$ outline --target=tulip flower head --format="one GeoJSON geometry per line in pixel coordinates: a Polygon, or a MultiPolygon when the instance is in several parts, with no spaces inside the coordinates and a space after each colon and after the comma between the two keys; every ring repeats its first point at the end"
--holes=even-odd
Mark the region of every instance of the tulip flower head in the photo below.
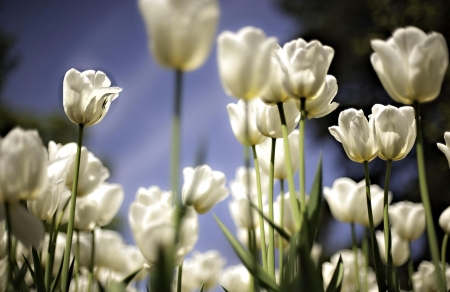
{"type": "Polygon", "coordinates": [[[374,125],[374,120],[372,119],[368,122],[362,110],[348,109],[341,112],[339,116],[339,126],[335,126],[329,127],[330,133],[334,136],[337,141],[341,142],[348,157],[355,162],[362,163],[366,161],[369,162],[378,156],[378,145],[376,141],[374,125]]]}
{"type": "Polygon", "coordinates": [[[259,144],[263,142],[267,137],[261,134],[257,127],[257,112],[260,108],[265,106],[263,102],[257,98],[249,101],[239,100],[237,104],[232,103],[228,104],[227,109],[233,133],[238,141],[245,146],[250,146],[259,144]],[[248,116],[245,114],[248,113],[248,116]],[[248,129],[245,128],[248,126],[248,129]],[[247,132],[248,134],[248,139],[247,136],[247,132]]]}
{"type": "MultiPolygon", "coordinates": [[[[263,105],[258,107],[256,113],[256,124],[258,131],[262,134],[267,137],[276,138],[282,138],[281,122],[280,115],[279,111],[277,106],[263,105]]],[[[295,129],[299,122],[300,118],[300,113],[295,104],[295,100],[291,100],[283,104],[283,108],[285,116],[288,136],[295,129]]]]}
{"type": "Polygon", "coordinates": [[[393,204],[389,208],[389,218],[392,225],[395,229],[397,233],[402,239],[412,241],[417,239],[423,234],[426,225],[424,208],[422,203],[413,203],[408,201],[404,201],[393,204]]]}
{"type": "MultiPolygon", "coordinates": [[[[427,261],[422,261],[419,265],[417,271],[413,275],[413,279],[414,287],[415,291],[424,291],[428,292],[435,291],[439,291],[437,284],[436,277],[435,265],[431,262],[427,261]]],[[[450,269],[448,263],[445,263],[445,278],[446,286],[450,288],[450,269]]]]}
{"type": "MultiPolygon", "coordinates": [[[[399,236],[395,229],[396,228],[391,228],[391,248],[392,262],[394,267],[398,267],[403,265],[408,259],[410,254],[409,249],[409,245],[408,241],[399,236]]],[[[384,233],[378,229],[376,232],[376,237],[382,261],[386,264],[387,260],[386,259],[386,254],[384,233]]]]}
{"type": "Polygon", "coordinates": [[[445,145],[441,143],[437,143],[438,148],[444,153],[448,161],[450,168],[450,132],[446,132],[444,135],[445,143],[446,143],[445,145]]]}
{"type": "Polygon", "coordinates": [[[405,104],[411,104],[415,101],[422,102],[428,102],[433,100],[439,95],[443,79],[448,66],[448,49],[444,38],[441,34],[434,32],[426,34],[421,30],[415,27],[408,27],[395,30],[392,37],[385,41],[376,39],[371,41],[371,45],[374,51],[371,57],[371,62],[380,80],[390,97],[396,101],[405,104]]]}
{"type": "Polygon", "coordinates": [[[117,98],[122,89],[118,87],[111,87],[111,82],[104,72],[98,71],[88,70],[81,73],[74,69],[70,69],[65,73],[63,84],[63,104],[65,113],[71,122],[78,125],[91,126],[101,121],[105,116],[109,108],[112,101],[117,98]]]}
{"type": "Polygon", "coordinates": [[[153,56],[160,66],[166,67],[184,71],[189,71],[194,70],[201,66],[209,55],[217,28],[218,19],[220,14],[218,0],[139,0],[138,5],[141,15],[146,25],[149,43],[149,48],[153,56]]]}
{"type": "Polygon", "coordinates": [[[413,108],[409,106],[398,108],[389,105],[387,106],[377,104],[372,107],[372,115],[368,118],[374,118],[374,123],[377,143],[378,145],[378,157],[384,160],[390,160],[395,161],[403,159],[409,153],[413,146],[416,138],[416,128],[415,113],[413,108]]]}
{"type": "Polygon", "coordinates": [[[299,99],[304,98],[308,100],[318,97],[326,83],[326,76],[334,54],[334,50],[328,46],[323,46],[319,41],[315,40],[308,42],[300,38],[285,44],[282,49],[277,52],[277,56],[283,73],[282,78],[283,87],[291,98],[299,99]]]}
{"type": "Polygon", "coordinates": [[[239,265],[227,267],[223,272],[220,279],[220,285],[229,291],[238,292],[246,292],[250,290],[251,284],[251,276],[249,272],[245,266],[241,264],[239,265]]]}
{"type": "Polygon", "coordinates": [[[241,99],[249,100],[264,94],[268,87],[268,83],[271,73],[271,57],[276,47],[277,40],[273,37],[267,38],[264,32],[260,29],[253,27],[244,27],[235,34],[229,31],[222,32],[218,38],[218,61],[220,77],[224,88],[227,94],[236,98],[241,99]]]}
{"type": "Polygon", "coordinates": [[[441,214],[439,218],[439,224],[442,229],[446,234],[450,234],[450,207],[447,207],[441,214]]]}
{"type": "Polygon", "coordinates": [[[214,171],[207,165],[202,165],[195,168],[188,167],[183,170],[184,180],[182,195],[182,200],[185,205],[192,205],[199,214],[203,214],[209,211],[217,203],[227,198],[229,193],[227,188],[225,187],[226,179],[225,175],[219,171],[214,171]]]}

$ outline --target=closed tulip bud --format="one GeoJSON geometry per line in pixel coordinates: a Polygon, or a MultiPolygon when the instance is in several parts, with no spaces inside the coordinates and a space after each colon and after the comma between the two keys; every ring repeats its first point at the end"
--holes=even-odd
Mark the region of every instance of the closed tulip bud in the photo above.
{"type": "Polygon", "coordinates": [[[447,207],[441,214],[439,218],[439,224],[440,226],[446,234],[450,234],[450,207],[447,207]]]}
{"type": "Polygon", "coordinates": [[[422,203],[414,203],[406,201],[402,201],[394,204],[389,207],[389,218],[392,225],[395,229],[397,233],[402,239],[412,241],[418,239],[424,232],[426,223],[425,218],[424,208],[422,203]]]}
{"type": "MultiPolygon", "coordinates": [[[[109,172],[107,168],[103,166],[102,162],[83,146],[81,149],[78,184],[77,195],[79,197],[85,196],[90,193],[107,179],[109,178],[109,172]]],[[[69,143],[63,146],[59,144],[53,144],[49,149],[50,156],[56,159],[68,158],[69,161],[66,167],[66,179],[65,177],[66,186],[71,189],[73,182],[75,158],[77,147],[77,143],[69,143]]]]}
{"type": "Polygon", "coordinates": [[[16,202],[19,200],[30,200],[38,198],[46,189],[48,180],[47,176],[48,158],[47,152],[43,145],[38,133],[34,130],[23,130],[20,128],[15,128],[8,133],[3,139],[0,139],[0,202],[16,202]]]}
{"type": "Polygon", "coordinates": [[[172,192],[171,191],[167,191],[161,190],[158,186],[152,185],[154,186],[151,186],[147,189],[140,187],[137,192],[136,195],[136,201],[146,206],[150,206],[161,203],[171,205],[173,200],[172,192]]]}
{"type": "Polygon", "coordinates": [[[375,133],[378,146],[378,157],[384,160],[390,160],[395,161],[403,159],[410,151],[415,143],[416,135],[416,128],[415,113],[413,107],[406,106],[399,108],[390,105],[386,106],[377,104],[372,107],[372,115],[370,118],[374,118],[375,133]]]}
{"type": "Polygon", "coordinates": [[[191,270],[193,272],[192,275],[196,284],[195,288],[200,288],[203,284],[205,290],[209,290],[213,288],[218,284],[219,278],[222,273],[222,269],[226,262],[226,260],[222,258],[218,252],[214,250],[210,250],[204,253],[194,252],[192,258],[186,260],[185,263],[191,270]]]}
{"type": "Polygon", "coordinates": [[[284,88],[290,97],[298,99],[304,98],[309,99],[315,99],[321,92],[325,84],[327,72],[334,55],[334,50],[330,47],[322,45],[319,41],[315,40],[308,43],[301,38],[285,44],[282,49],[277,55],[283,72],[282,80],[284,88]]]}
{"type": "Polygon", "coordinates": [[[65,73],[63,84],[63,105],[65,113],[71,122],[78,125],[91,126],[101,121],[105,116],[109,108],[112,101],[117,98],[122,89],[118,87],[110,87],[111,82],[104,72],[99,71],[89,70],[80,73],[80,72],[74,69],[70,69],[65,73]]]}
{"type": "Polygon", "coordinates": [[[263,31],[254,27],[244,27],[235,34],[229,31],[222,32],[218,38],[218,62],[220,77],[225,91],[229,95],[239,99],[249,100],[259,96],[263,95],[268,88],[268,83],[271,76],[271,57],[277,47],[276,42],[278,41],[273,37],[267,38],[263,31]]]}
{"type": "Polygon", "coordinates": [[[149,48],[153,56],[160,66],[186,71],[195,70],[204,63],[210,52],[216,31],[219,15],[219,6],[218,1],[214,0],[139,0],[138,5],[141,15],[145,21],[149,42],[149,48]]]}
{"type": "Polygon", "coordinates": [[[251,276],[246,267],[241,264],[229,267],[224,270],[220,279],[220,285],[228,291],[239,292],[246,292],[250,290],[251,284],[251,276]]]}
{"type": "MultiPolygon", "coordinates": [[[[331,102],[337,93],[338,88],[336,78],[331,75],[327,75],[325,83],[323,88],[317,96],[316,98],[309,100],[305,102],[305,109],[308,119],[319,118],[327,115],[333,111],[337,108],[339,104],[335,102],[331,102]]],[[[296,105],[298,110],[300,110],[300,100],[296,100],[296,105]]]]}
{"type": "MultiPolygon", "coordinates": [[[[282,138],[281,121],[279,111],[277,106],[265,105],[257,108],[256,115],[256,124],[258,131],[262,134],[267,137],[276,138],[282,138]]],[[[294,130],[299,122],[300,118],[300,111],[296,108],[294,99],[283,104],[283,108],[285,116],[288,135],[294,130]]]]}
{"type": "MultiPolygon", "coordinates": [[[[404,264],[408,259],[410,254],[409,249],[409,244],[407,240],[405,240],[399,236],[394,228],[391,228],[391,250],[392,260],[393,266],[398,267],[404,264]]],[[[384,264],[387,264],[386,255],[385,242],[384,233],[378,230],[376,233],[376,237],[378,245],[381,258],[384,264]]]]}
{"type": "Polygon", "coordinates": [[[290,101],[291,99],[287,93],[283,86],[283,76],[284,74],[281,66],[279,57],[275,54],[283,54],[283,50],[277,45],[275,51],[272,55],[271,60],[271,69],[272,71],[271,76],[268,81],[268,88],[264,93],[260,95],[260,99],[267,105],[275,105],[279,103],[285,103],[290,101]]]}
{"type": "MultiPolygon", "coordinates": [[[[281,139],[277,139],[275,147],[274,177],[277,179],[287,179],[287,172],[285,162],[285,155],[282,137],[281,139]]],[[[256,146],[257,152],[259,159],[260,167],[263,172],[268,175],[270,170],[270,162],[271,150],[272,144],[271,139],[267,139],[267,140],[260,144],[256,146]]],[[[294,173],[298,170],[299,166],[299,161],[298,157],[299,153],[299,130],[295,130],[288,136],[291,158],[292,172],[294,173]]]]}
{"type": "MultiPolygon", "coordinates": [[[[330,208],[330,210],[334,218],[338,221],[348,223],[356,223],[369,228],[369,221],[366,200],[365,180],[357,183],[348,178],[339,178],[334,181],[332,188],[324,187],[324,196],[330,208]]],[[[373,218],[374,226],[380,224],[383,217],[383,205],[384,191],[377,185],[370,185],[373,218]]],[[[388,200],[391,201],[392,196],[389,192],[388,200]]]]}
{"type": "MultiPolygon", "coordinates": [[[[259,226],[258,212],[250,205],[250,201],[247,197],[243,196],[244,197],[236,198],[229,202],[229,209],[233,220],[236,226],[247,229],[253,229],[259,226]]],[[[256,205],[256,200],[252,200],[252,204],[256,205]]]]}
{"type": "Polygon", "coordinates": [[[362,110],[348,109],[341,112],[339,116],[339,126],[335,126],[329,127],[330,133],[334,136],[337,141],[341,142],[348,157],[355,162],[362,163],[366,161],[369,162],[376,158],[378,153],[378,144],[375,135],[374,120],[372,119],[368,122],[362,110]]]}
{"type": "Polygon", "coordinates": [[[450,132],[445,132],[444,137],[446,145],[445,143],[445,145],[441,143],[437,143],[438,148],[444,153],[448,161],[450,168],[450,132]]]}
{"type": "Polygon", "coordinates": [[[242,145],[246,146],[250,146],[260,144],[267,138],[258,131],[256,119],[258,108],[263,107],[264,103],[259,99],[255,99],[246,102],[243,100],[239,100],[237,104],[232,103],[228,104],[227,109],[229,116],[231,126],[234,134],[236,138],[242,145]],[[246,112],[248,112],[248,117],[246,117],[246,112]],[[248,129],[245,128],[247,124],[248,125],[248,129]],[[247,137],[247,131],[248,130],[248,140],[247,137]]]}
{"type": "Polygon", "coordinates": [[[448,49],[444,38],[441,34],[434,32],[427,34],[415,27],[407,27],[395,30],[392,37],[386,41],[378,40],[371,40],[371,46],[375,52],[371,57],[371,62],[380,80],[388,94],[396,101],[405,104],[411,104],[415,101],[422,102],[428,102],[433,100],[439,95],[443,79],[448,66],[448,49]]]}
{"type": "MultiPolygon", "coordinates": [[[[256,173],[254,168],[249,168],[247,171],[245,167],[239,167],[236,171],[235,180],[230,181],[229,185],[233,198],[238,198],[249,195],[251,197],[256,199],[257,193],[256,173]],[[249,187],[247,186],[248,180],[250,183],[249,187]]],[[[261,187],[263,194],[263,198],[267,197],[265,190],[269,189],[268,188],[268,179],[264,173],[260,173],[261,177],[261,187]]]]}
{"type": "Polygon", "coordinates": [[[208,165],[202,165],[195,168],[188,167],[183,170],[184,182],[182,193],[183,204],[191,206],[192,205],[199,214],[203,214],[209,211],[217,203],[227,198],[229,193],[227,188],[225,187],[226,179],[225,175],[221,172],[212,170],[208,165]]]}

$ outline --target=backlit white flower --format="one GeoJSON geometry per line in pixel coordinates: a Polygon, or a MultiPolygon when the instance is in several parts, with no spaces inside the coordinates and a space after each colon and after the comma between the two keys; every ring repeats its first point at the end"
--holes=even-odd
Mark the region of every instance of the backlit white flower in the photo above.
{"type": "Polygon", "coordinates": [[[253,27],[244,27],[236,33],[228,31],[222,32],[218,38],[218,58],[219,72],[223,87],[227,94],[236,98],[241,99],[249,100],[264,94],[268,87],[268,83],[271,73],[271,57],[276,47],[276,38],[271,37],[267,38],[264,32],[260,29],[253,27]]]}
{"type": "MultiPolygon", "coordinates": [[[[338,88],[336,78],[331,75],[327,75],[325,83],[322,89],[316,98],[305,101],[305,107],[306,115],[308,119],[319,118],[327,115],[333,111],[337,108],[339,104],[335,102],[332,102],[333,98],[336,96],[338,88]]],[[[295,100],[296,102],[297,109],[300,110],[300,100],[295,100]]]]}
{"type": "Polygon", "coordinates": [[[226,260],[222,258],[218,252],[214,250],[210,250],[204,253],[194,252],[192,258],[186,259],[183,265],[183,270],[187,269],[191,270],[191,274],[195,283],[195,288],[200,288],[203,284],[205,290],[209,290],[213,288],[218,284],[219,278],[221,276],[223,267],[225,264],[226,260]]]}
{"type": "Polygon", "coordinates": [[[396,101],[405,104],[411,104],[415,101],[422,102],[428,102],[434,100],[439,94],[442,82],[448,66],[448,50],[446,42],[444,38],[441,34],[434,32],[426,34],[421,30],[415,27],[400,28],[394,31],[393,36],[386,41],[376,39],[371,41],[371,45],[374,51],[371,57],[371,62],[380,80],[388,94],[396,101]]]}
{"type": "Polygon", "coordinates": [[[248,271],[242,264],[237,265],[228,267],[224,270],[220,279],[220,285],[224,287],[227,291],[240,292],[245,292],[249,291],[251,283],[250,273],[248,271]]]}
{"type": "Polygon", "coordinates": [[[397,108],[391,105],[385,106],[377,104],[372,107],[372,115],[369,117],[374,119],[375,130],[378,147],[378,156],[382,159],[395,161],[403,159],[411,150],[416,140],[416,127],[415,112],[413,108],[408,106],[397,108]]]}
{"type": "MultiPolygon", "coordinates": [[[[256,124],[258,131],[262,134],[267,137],[276,138],[282,138],[282,134],[280,114],[277,106],[265,105],[257,108],[256,115],[256,124]]],[[[300,119],[300,112],[296,108],[294,99],[283,104],[283,109],[284,111],[288,135],[295,129],[300,119]]]]}
{"type": "Polygon", "coordinates": [[[450,132],[445,132],[444,137],[446,145],[445,143],[445,145],[441,143],[437,143],[438,148],[444,153],[448,161],[450,168],[450,132]]]}
{"type": "Polygon", "coordinates": [[[81,72],[71,69],[66,72],[63,83],[63,106],[66,114],[70,121],[78,125],[91,126],[101,121],[105,116],[109,108],[112,101],[117,98],[122,89],[118,87],[111,87],[111,82],[104,72],[99,71],[89,70],[81,72]]]}
{"type": "MultiPolygon", "coordinates": [[[[400,237],[395,229],[396,228],[391,228],[391,248],[392,262],[395,267],[398,267],[404,264],[408,259],[410,254],[409,249],[409,245],[408,241],[400,237]]],[[[386,255],[386,250],[384,232],[377,230],[376,233],[376,237],[379,249],[380,256],[384,264],[388,263],[387,262],[386,255]]]]}
{"type": "Polygon", "coordinates": [[[149,42],[149,48],[156,61],[162,66],[185,71],[195,70],[204,63],[210,52],[216,31],[219,15],[219,5],[217,0],[138,0],[138,6],[140,11],[146,25],[149,42]]]}
{"type": "Polygon", "coordinates": [[[199,214],[203,214],[209,211],[214,205],[228,197],[229,192],[225,185],[226,181],[225,175],[219,171],[214,171],[207,165],[202,165],[195,168],[188,167],[183,169],[184,183],[182,193],[182,199],[184,204],[193,206],[199,214]]]}
{"type": "Polygon", "coordinates": [[[446,234],[450,234],[450,207],[447,207],[441,214],[439,218],[439,224],[440,226],[446,234]]]}
{"type": "Polygon", "coordinates": [[[414,203],[407,201],[402,201],[394,204],[389,207],[389,218],[393,228],[394,228],[398,234],[402,239],[412,241],[418,239],[423,233],[425,229],[426,224],[424,207],[422,203],[414,203]]]}

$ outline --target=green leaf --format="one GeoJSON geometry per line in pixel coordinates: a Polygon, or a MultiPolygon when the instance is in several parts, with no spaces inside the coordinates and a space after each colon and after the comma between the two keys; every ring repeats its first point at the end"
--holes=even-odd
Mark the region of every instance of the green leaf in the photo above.
{"type": "Polygon", "coordinates": [[[203,292],[204,288],[204,284],[203,282],[199,291],[199,292],[203,292]]]}
{"type": "Polygon", "coordinates": [[[150,292],[150,290],[147,284],[146,287],[147,292],[150,292]]]}
{"type": "Polygon", "coordinates": [[[221,287],[224,291],[225,292],[230,292],[222,286],[221,287]]]}
{"type": "Polygon", "coordinates": [[[142,269],[143,268],[139,268],[139,269],[129,275],[122,280],[121,282],[127,286],[135,277],[142,269]]]}
{"type": "Polygon", "coordinates": [[[259,283],[265,288],[272,291],[278,291],[279,289],[276,283],[268,273],[260,266],[256,263],[252,255],[247,251],[244,248],[239,242],[231,233],[214,213],[214,217],[220,228],[238,256],[244,265],[254,277],[258,279],[259,283]]]}
{"type": "Polygon", "coordinates": [[[322,183],[322,155],[320,155],[316,172],[314,181],[311,189],[309,198],[307,211],[308,215],[309,247],[311,248],[314,242],[319,226],[322,206],[322,194],[323,190],[322,183]]]}
{"type": "Polygon", "coordinates": [[[29,292],[29,290],[28,286],[25,282],[25,279],[26,271],[29,269],[26,264],[22,266],[20,270],[19,269],[17,265],[18,264],[14,264],[14,275],[15,273],[16,277],[13,284],[15,290],[18,290],[22,292],[29,292]]]}
{"type": "Polygon", "coordinates": [[[289,248],[289,252],[288,254],[282,281],[280,287],[280,291],[287,292],[291,292],[296,291],[295,285],[299,285],[299,277],[295,272],[297,268],[296,263],[297,265],[297,247],[298,231],[291,236],[289,248]]]}
{"type": "Polygon", "coordinates": [[[377,268],[376,271],[377,284],[379,288],[380,291],[387,291],[385,271],[384,266],[381,259],[377,239],[376,241],[376,237],[373,242],[374,244],[373,251],[375,255],[374,258],[375,264],[377,268]]]}
{"type": "Polygon", "coordinates": [[[71,282],[73,276],[73,272],[74,268],[75,258],[73,258],[71,264],[69,268],[68,275],[68,280],[67,291],[65,292],[69,292],[69,290],[71,282]]]}
{"type": "Polygon", "coordinates": [[[60,265],[57,275],[53,281],[51,285],[51,289],[50,290],[51,292],[55,292],[58,286],[59,288],[60,284],[60,280],[63,266],[64,258],[64,254],[63,254],[60,265]]]}
{"type": "Polygon", "coordinates": [[[257,206],[252,203],[250,203],[252,207],[253,208],[267,221],[269,225],[275,229],[282,237],[288,241],[290,241],[291,236],[287,233],[284,229],[277,225],[260,210],[257,206]]]}
{"type": "Polygon", "coordinates": [[[122,282],[111,282],[106,291],[109,292],[125,292],[126,290],[126,285],[122,282]]]}
{"type": "Polygon", "coordinates": [[[344,273],[344,267],[343,263],[342,258],[340,255],[333,274],[330,282],[326,290],[326,292],[340,292],[344,273]]]}
{"type": "Polygon", "coordinates": [[[43,271],[37,250],[33,247],[32,250],[33,259],[34,263],[34,268],[36,280],[35,285],[36,283],[37,292],[46,292],[45,281],[45,279],[43,271]]]}
{"type": "Polygon", "coordinates": [[[26,257],[22,254],[23,257],[26,265],[28,269],[29,270],[32,277],[34,283],[36,284],[36,278],[35,273],[31,265],[26,257]]]}

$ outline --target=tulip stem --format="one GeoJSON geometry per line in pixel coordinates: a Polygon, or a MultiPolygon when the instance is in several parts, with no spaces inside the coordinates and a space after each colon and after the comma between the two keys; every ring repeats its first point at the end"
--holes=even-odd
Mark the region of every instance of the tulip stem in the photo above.
{"type": "MultiPolygon", "coordinates": [[[[446,272],[445,274],[446,266],[446,253],[448,238],[449,237],[447,233],[446,233],[443,239],[441,253],[442,271],[443,278],[445,279],[446,277],[446,272]]],[[[446,284],[445,282],[444,285],[446,284]]]]}
{"type": "MultiPolygon", "coordinates": [[[[274,175],[275,152],[276,142],[276,138],[271,138],[271,154],[270,159],[269,182],[269,196],[268,200],[269,214],[269,218],[274,222],[273,197],[274,175]]],[[[268,262],[269,272],[275,280],[275,261],[274,232],[274,228],[271,226],[269,226],[269,241],[268,258],[268,262]]]]}
{"type": "Polygon", "coordinates": [[[364,282],[365,290],[363,291],[369,291],[368,282],[368,277],[369,257],[368,240],[367,238],[369,234],[369,232],[367,228],[365,228],[364,236],[362,242],[362,249],[364,256],[365,261],[364,266],[365,271],[364,282]]]}
{"type": "Polygon", "coordinates": [[[58,234],[55,232],[56,220],[56,213],[52,216],[52,220],[50,228],[48,244],[47,251],[47,257],[45,271],[45,287],[50,287],[50,283],[53,270],[53,263],[54,253],[52,252],[53,248],[53,238],[58,234]]]}
{"type": "MultiPolygon", "coordinates": [[[[256,178],[257,191],[258,195],[258,209],[263,212],[263,205],[261,185],[259,165],[256,149],[255,145],[252,145],[252,149],[254,158],[254,162],[256,178]]],[[[263,268],[269,272],[268,263],[267,251],[266,247],[265,236],[261,236],[260,238],[261,242],[261,248],[263,268]]],[[[265,234],[264,219],[262,215],[263,214],[259,214],[259,222],[260,234],[265,234]]],[[[249,169],[248,167],[248,177],[250,176],[249,169]]],[[[250,214],[254,213],[252,209],[250,214]]],[[[250,187],[248,186],[247,186],[249,191],[250,187]]]]}
{"type": "MultiPolygon", "coordinates": [[[[293,212],[296,230],[300,230],[302,217],[300,213],[298,201],[296,194],[295,186],[293,178],[293,173],[292,168],[290,150],[286,122],[283,105],[282,103],[277,103],[278,108],[280,116],[283,139],[284,150],[285,156],[285,162],[287,174],[289,192],[289,196],[293,212]]],[[[305,204],[305,197],[299,198],[302,200],[300,203],[301,208],[304,208],[305,204]]]]}
{"type": "Polygon", "coordinates": [[[69,281],[68,276],[72,241],[73,233],[74,218],[75,212],[77,191],[78,187],[79,170],[80,162],[81,150],[83,135],[84,125],[80,124],[78,137],[76,158],[75,162],[74,171],[74,176],[70,201],[69,219],[68,224],[67,231],[66,242],[62,272],[62,291],[68,291],[68,285],[69,281]]]}
{"type": "Polygon", "coordinates": [[[350,223],[351,227],[352,243],[352,247],[355,259],[354,262],[355,266],[355,270],[356,284],[357,291],[361,291],[359,278],[359,270],[358,257],[357,244],[357,240],[356,236],[355,227],[354,223],[350,223]]]}
{"type": "Polygon", "coordinates": [[[387,160],[386,175],[385,179],[384,194],[384,207],[383,212],[384,234],[385,244],[386,272],[388,283],[388,287],[393,287],[397,292],[395,268],[393,266],[392,254],[391,253],[392,247],[392,243],[390,226],[388,209],[389,205],[389,191],[390,177],[392,164],[392,160],[387,160]]]}
{"type": "Polygon", "coordinates": [[[91,253],[91,259],[89,269],[88,290],[86,291],[92,291],[91,286],[92,288],[94,272],[95,254],[95,229],[91,231],[91,248],[92,246],[91,253]]]}
{"type": "Polygon", "coordinates": [[[380,292],[382,291],[386,291],[385,286],[384,279],[382,271],[381,261],[380,257],[379,250],[376,244],[376,239],[375,235],[372,208],[371,200],[370,183],[370,179],[368,165],[368,161],[363,161],[365,175],[366,193],[366,200],[368,212],[369,225],[371,244],[373,260],[374,260],[374,266],[376,274],[378,288],[380,292]]]}
{"type": "Polygon", "coordinates": [[[175,70],[175,83],[174,104],[174,108],[172,120],[171,159],[171,188],[174,195],[173,198],[175,205],[177,201],[179,196],[179,178],[180,156],[180,140],[181,116],[182,94],[183,75],[183,71],[179,70],[175,70]]]}
{"type": "MultiPolygon", "coordinates": [[[[279,252],[279,283],[282,283],[283,276],[284,260],[284,241],[283,237],[279,234],[279,242],[278,246],[279,252]]],[[[279,216],[281,230],[282,229],[284,229],[284,179],[280,180],[280,201],[279,205],[280,211],[280,218],[279,216]]]]}
{"type": "MultiPolygon", "coordinates": [[[[426,218],[426,227],[430,250],[431,256],[435,267],[436,273],[438,275],[442,275],[439,260],[439,253],[433,218],[428,191],[426,176],[424,155],[423,144],[423,137],[421,124],[420,117],[420,103],[416,101],[414,103],[416,126],[417,133],[416,142],[417,161],[421,199],[424,206],[426,218]]],[[[439,291],[445,291],[445,278],[437,276],[437,282],[439,291]]]]}
{"type": "Polygon", "coordinates": [[[301,204],[300,206],[302,214],[305,214],[307,206],[306,205],[306,192],[305,190],[306,186],[306,182],[305,175],[306,177],[305,168],[305,145],[304,141],[305,137],[305,128],[307,113],[305,107],[306,99],[301,97],[300,102],[300,109],[301,115],[299,125],[299,177],[300,199],[301,204]]]}
{"type": "Polygon", "coordinates": [[[412,256],[411,242],[409,239],[408,244],[409,242],[408,248],[409,246],[409,253],[408,268],[408,276],[409,286],[412,292],[413,291],[414,291],[412,276],[414,272],[414,270],[412,256]]]}
{"type": "MultiPolygon", "coordinates": [[[[256,243],[256,239],[255,230],[251,228],[249,229],[248,230],[248,236],[249,248],[250,252],[253,256],[255,260],[252,264],[256,266],[257,262],[256,263],[257,254],[256,243]]],[[[257,282],[257,279],[252,275],[250,276],[251,280],[250,289],[251,292],[253,291],[255,292],[259,291],[259,286],[257,282]]]]}
{"type": "Polygon", "coordinates": [[[79,273],[80,265],[79,267],[80,251],[80,245],[79,241],[80,239],[79,230],[77,230],[76,233],[76,240],[77,238],[76,246],[75,265],[75,291],[78,292],[79,277],[79,273]]]}
{"type": "MultiPolygon", "coordinates": [[[[7,243],[8,259],[9,257],[8,264],[8,287],[12,287],[12,286],[14,282],[13,274],[14,264],[15,254],[12,245],[12,237],[11,226],[10,207],[10,203],[6,201],[4,203],[5,212],[5,216],[7,232],[7,243]]],[[[6,289],[7,292],[11,289],[6,289]]]]}
{"type": "Polygon", "coordinates": [[[182,276],[183,266],[183,262],[179,265],[178,269],[177,282],[177,292],[181,292],[182,290],[182,276]]]}

